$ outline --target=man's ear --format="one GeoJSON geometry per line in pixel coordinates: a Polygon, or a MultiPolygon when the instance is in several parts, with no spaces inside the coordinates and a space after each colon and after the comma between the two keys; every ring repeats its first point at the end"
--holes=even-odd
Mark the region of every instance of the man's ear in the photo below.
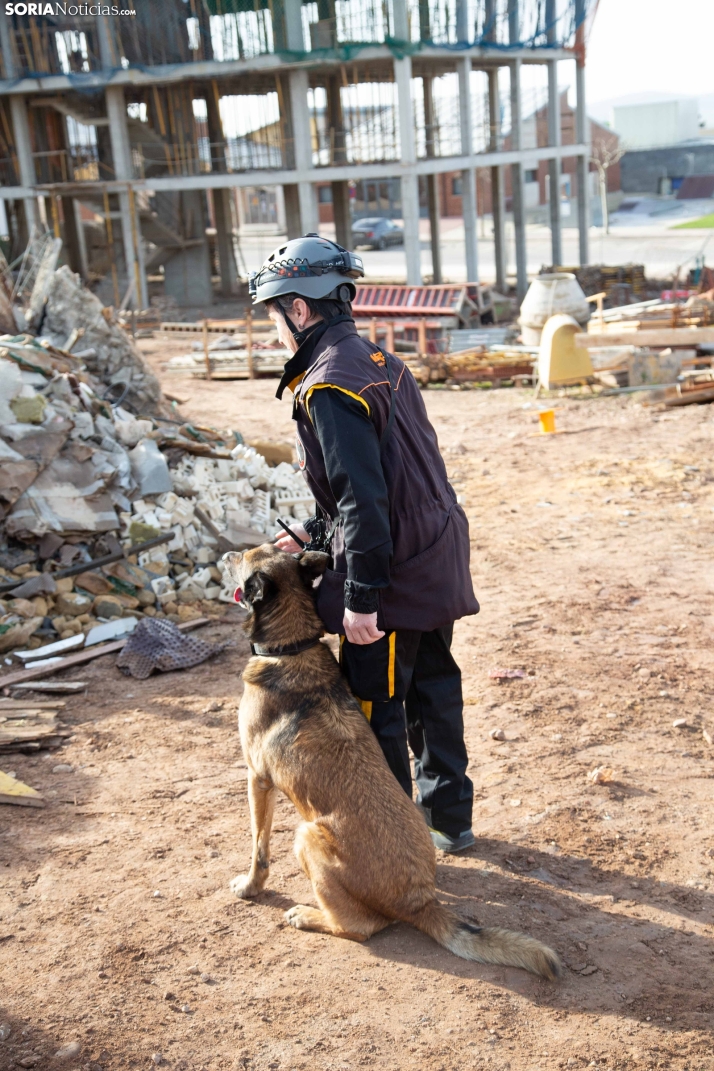
{"type": "Polygon", "coordinates": [[[324,574],[329,562],[329,555],[325,553],[316,551],[305,551],[295,556],[298,560],[300,569],[304,578],[311,581],[324,574]]]}
{"type": "Polygon", "coordinates": [[[293,302],[290,312],[294,322],[298,322],[302,320],[306,321],[311,318],[311,312],[306,302],[301,297],[296,297],[293,302]]]}

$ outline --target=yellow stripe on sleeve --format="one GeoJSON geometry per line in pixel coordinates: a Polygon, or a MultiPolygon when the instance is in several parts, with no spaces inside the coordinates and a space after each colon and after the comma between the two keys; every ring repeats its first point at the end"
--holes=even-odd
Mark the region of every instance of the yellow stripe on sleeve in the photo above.
{"type": "Polygon", "coordinates": [[[373,705],[372,701],[362,700],[357,699],[368,722],[371,722],[372,710],[373,705]]]}
{"type": "Polygon", "coordinates": [[[309,400],[312,394],[315,390],[329,388],[340,391],[360,402],[366,409],[369,416],[371,411],[369,404],[361,397],[357,394],[347,389],[331,383],[321,383],[310,386],[303,399],[308,416],[312,420],[309,409],[309,400]]]}

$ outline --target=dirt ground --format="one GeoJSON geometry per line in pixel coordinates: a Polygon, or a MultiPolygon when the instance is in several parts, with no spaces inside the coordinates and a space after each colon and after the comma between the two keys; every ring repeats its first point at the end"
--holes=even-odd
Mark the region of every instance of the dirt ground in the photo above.
{"type": "MultiPolygon", "coordinates": [[[[714,1069],[714,842],[712,838],[714,751],[702,731],[713,733],[714,411],[711,406],[659,413],[626,400],[558,399],[560,436],[536,437],[536,410],[529,391],[427,391],[425,400],[471,523],[473,576],[483,611],[455,628],[455,653],[463,669],[466,733],[475,788],[476,847],[460,857],[438,856],[438,885],[442,898],[479,923],[521,929],[553,944],[565,963],[563,982],[551,986],[523,972],[463,962],[401,924],[360,945],[293,930],[283,922],[283,910],[312,896],[291,850],[297,814],[284,798],[277,807],[269,889],[254,902],[237,901],[227,884],[250,860],[246,776],[235,724],[248,645],[237,622],[203,628],[203,639],[233,639],[234,647],[193,670],[138,681],[121,676],[111,655],[66,676],[87,681],[86,695],[69,697],[64,715],[74,734],[59,753],[2,761],[49,798],[45,811],[4,807],[0,816],[0,1019],[11,1031],[0,1043],[0,1068],[127,1069],[164,1065],[172,1071],[342,1069],[531,1071],[536,1068],[714,1069]],[[523,669],[525,677],[500,684],[488,675],[495,668],[523,669]],[[586,775],[599,765],[613,769],[611,783],[594,785],[586,775]],[[54,1056],[73,1041],[76,1055],[54,1056]]],[[[165,378],[166,389],[187,400],[181,410],[195,421],[240,428],[246,436],[291,440],[290,403],[274,401],[275,382],[207,383],[165,378]]],[[[143,344],[159,372],[167,350],[156,338],[143,344]]]]}

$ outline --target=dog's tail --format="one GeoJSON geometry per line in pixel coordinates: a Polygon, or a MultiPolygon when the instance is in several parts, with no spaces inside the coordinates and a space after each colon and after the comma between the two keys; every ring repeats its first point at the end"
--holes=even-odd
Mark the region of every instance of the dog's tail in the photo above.
{"type": "Polygon", "coordinates": [[[417,928],[431,937],[438,943],[459,957],[483,963],[520,967],[551,981],[560,977],[561,965],[557,955],[552,949],[533,938],[521,933],[498,928],[479,928],[464,921],[437,900],[433,900],[407,920],[417,928]]]}

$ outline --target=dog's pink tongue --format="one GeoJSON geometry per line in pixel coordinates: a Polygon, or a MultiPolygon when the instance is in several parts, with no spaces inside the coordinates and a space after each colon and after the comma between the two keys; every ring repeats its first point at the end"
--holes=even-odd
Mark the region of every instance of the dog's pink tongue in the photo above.
{"type": "Polygon", "coordinates": [[[240,603],[243,597],[242,589],[236,588],[234,595],[234,600],[236,603],[240,603]]]}

